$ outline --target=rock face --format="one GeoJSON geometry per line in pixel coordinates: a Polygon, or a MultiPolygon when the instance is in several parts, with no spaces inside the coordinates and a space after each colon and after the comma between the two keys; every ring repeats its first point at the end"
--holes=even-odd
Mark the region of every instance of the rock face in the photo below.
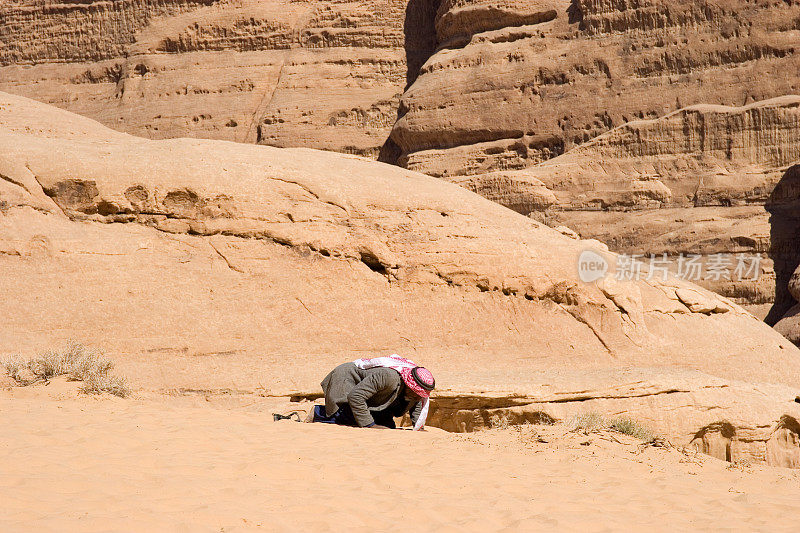
{"type": "Polygon", "coordinates": [[[613,265],[617,258],[600,243],[571,238],[451,183],[353,156],[303,149],[282,149],[203,140],[147,140],[108,130],[96,122],[22,98],[0,93],[0,292],[7,319],[0,324],[5,351],[26,353],[71,339],[103,347],[136,386],[152,389],[248,391],[296,397],[315,397],[320,379],[335,364],[366,355],[402,352],[431,367],[441,384],[431,421],[449,429],[470,430],[497,412],[532,420],[560,419],[588,410],[635,416],[677,442],[694,444],[710,453],[730,449],[730,458],[789,464],[796,459],[798,404],[793,402],[800,373],[800,350],[732,302],[684,281],[668,277],[623,282],[607,276],[590,283],[580,282],[578,261],[588,250],[593,261],[613,265]]]}
{"type": "Polygon", "coordinates": [[[715,256],[724,255],[729,264],[729,279],[702,279],[703,285],[732,298],[762,318],[775,303],[770,320],[774,324],[790,306],[785,292],[789,278],[800,261],[794,244],[799,233],[795,207],[800,198],[793,163],[800,160],[800,96],[786,96],[738,107],[699,105],[688,107],[658,119],[635,121],[619,126],[557,157],[522,170],[449,177],[443,178],[467,186],[481,195],[554,226],[567,225],[585,238],[595,238],[608,243],[612,250],[625,254],[649,256],[667,254],[675,264],[679,255],[699,255],[704,269],[715,256]],[[758,257],[758,270],[736,277],[732,276],[742,256],[748,269],[758,257]]]}
{"type": "Polygon", "coordinates": [[[563,156],[535,166],[531,174],[546,176],[548,185],[558,189],[561,207],[578,210],[602,210],[641,209],[682,206],[696,207],[765,204],[787,167],[800,159],[800,96],[785,96],[741,107],[697,105],[689,107],[655,120],[636,121],[627,123],[576,148],[563,156]]]}
{"type": "Polygon", "coordinates": [[[800,266],[793,274],[789,282],[788,286],[788,290],[790,294],[796,301],[800,301],[800,266]]]}
{"type": "Polygon", "coordinates": [[[438,47],[401,99],[400,117],[391,134],[402,166],[463,184],[493,200],[552,225],[570,227],[584,237],[604,240],[619,253],[653,255],[701,254],[703,263],[718,254],[761,256],[761,274],[757,282],[704,281],[706,286],[734,299],[762,318],[768,313],[772,324],[786,312],[784,271],[797,267],[772,245],[771,215],[762,208],[789,167],[800,160],[798,114],[797,80],[782,73],[796,70],[800,62],[796,21],[800,15],[800,6],[794,3],[657,0],[635,1],[620,0],[524,1],[459,0],[438,2],[434,26],[438,47]]]}
{"type": "Polygon", "coordinates": [[[796,345],[800,346],[800,304],[797,304],[788,311],[775,325],[775,329],[796,345]]]}
{"type": "Polygon", "coordinates": [[[13,0],[0,6],[0,90],[32,97],[93,118],[113,128],[151,138],[194,137],[263,143],[278,146],[308,146],[376,157],[396,118],[397,103],[407,76],[403,30],[406,2],[370,0],[346,3],[276,0],[73,0],[69,2],[13,0]]]}
{"type": "Polygon", "coordinates": [[[799,5],[789,2],[650,0],[435,0],[338,2],[271,0],[77,0],[69,2],[14,0],[0,6],[0,89],[45,101],[98,120],[112,128],[151,138],[200,137],[284,146],[306,146],[376,157],[447,179],[520,212],[608,243],[614,251],[628,254],[699,253],[704,263],[717,254],[761,256],[759,281],[702,280],[704,284],[775,324],[795,302],[786,294],[786,280],[800,260],[789,247],[773,243],[781,232],[772,228],[776,218],[761,208],[790,165],[798,163],[798,98],[781,95],[800,93],[795,77],[784,75],[797,69],[799,5]]]}
{"type": "Polygon", "coordinates": [[[774,303],[772,324],[788,309],[786,293],[788,278],[800,262],[800,257],[791,245],[780,244],[794,241],[797,234],[791,207],[775,199],[776,186],[786,190],[787,197],[800,198],[785,184],[794,179],[787,168],[800,159],[800,96],[786,96],[740,107],[692,106],[655,120],[635,121],[614,129],[554,159],[517,173],[517,180],[539,180],[560,199],[548,213],[534,213],[535,217],[547,219],[551,225],[566,224],[583,236],[605,240],[614,251],[630,254],[667,254],[677,263],[679,254],[699,255],[704,268],[717,256],[728,262],[728,278],[704,279],[703,285],[735,300],[763,318],[774,303]],[[748,269],[758,257],[758,269],[745,275],[733,275],[741,256],[748,269]]]}
{"type": "Polygon", "coordinates": [[[565,152],[614,127],[637,119],[654,118],[693,104],[740,105],[798,92],[797,80],[783,74],[800,66],[796,22],[800,6],[791,2],[640,0],[445,0],[439,3],[434,25],[439,49],[421,68],[415,81],[402,97],[401,116],[391,135],[401,150],[400,164],[433,175],[470,174],[524,168],[565,152]]]}

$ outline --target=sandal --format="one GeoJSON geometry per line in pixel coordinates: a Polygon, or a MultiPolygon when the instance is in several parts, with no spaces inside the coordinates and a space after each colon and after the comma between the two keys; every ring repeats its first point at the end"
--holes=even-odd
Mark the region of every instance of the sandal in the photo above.
{"type": "Polygon", "coordinates": [[[300,415],[297,411],[293,411],[286,415],[275,413],[273,413],[273,421],[288,420],[294,420],[297,422],[302,422],[300,415]]]}

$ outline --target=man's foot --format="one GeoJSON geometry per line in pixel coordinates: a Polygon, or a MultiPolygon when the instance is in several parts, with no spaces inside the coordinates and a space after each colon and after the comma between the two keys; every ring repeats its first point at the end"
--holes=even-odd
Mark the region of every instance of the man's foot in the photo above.
{"type": "Polygon", "coordinates": [[[312,406],[309,410],[309,411],[306,417],[303,422],[306,423],[313,423],[315,420],[315,414],[316,406],[312,406]]]}

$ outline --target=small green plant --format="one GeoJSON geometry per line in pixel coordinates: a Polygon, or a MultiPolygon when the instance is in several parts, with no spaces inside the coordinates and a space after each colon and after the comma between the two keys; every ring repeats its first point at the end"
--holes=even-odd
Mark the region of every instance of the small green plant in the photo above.
{"type": "Polygon", "coordinates": [[[73,381],[82,381],[83,385],[80,390],[88,394],[97,394],[105,392],[121,397],[126,397],[131,393],[124,379],[109,374],[113,367],[113,363],[103,358],[101,353],[90,349],[78,343],[71,342],[63,349],[59,351],[50,350],[30,359],[25,359],[20,356],[14,356],[3,361],[2,365],[10,377],[16,381],[18,385],[29,385],[42,381],[47,381],[58,376],[64,376],[73,381]]]}

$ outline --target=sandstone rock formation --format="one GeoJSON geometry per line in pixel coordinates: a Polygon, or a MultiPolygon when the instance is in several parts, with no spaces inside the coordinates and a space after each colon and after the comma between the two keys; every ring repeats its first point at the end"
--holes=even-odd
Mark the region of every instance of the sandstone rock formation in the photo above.
{"type": "Polygon", "coordinates": [[[768,214],[760,208],[788,166],[797,162],[797,98],[769,98],[799,92],[795,78],[784,74],[797,68],[797,24],[800,8],[793,3],[662,0],[627,1],[573,0],[416,0],[385,3],[369,0],[343,3],[277,0],[143,0],[55,2],[16,0],[0,6],[0,90],[31,96],[96,119],[113,128],[152,138],[202,137],[287,146],[307,146],[377,157],[383,144],[382,159],[449,179],[515,210],[609,243],[614,251],[633,254],[700,253],[704,262],[717,253],[762,255],[762,271],[758,282],[707,281],[704,285],[731,298],[759,316],[777,322],[791,306],[784,279],[797,265],[791,252],[776,252],[768,214]],[[390,141],[384,144],[398,112],[398,95],[409,82],[390,141]],[[526,169],[566,152],[565,156],[532,172],[526,169]],[[641,210],[660,208],[656,218],[641,210]]]}
{"type": "MultiPolygon", "coordinates": [[[[551,213],[535,215],[549,219],[551,224],[567,224],[583,236],[607,241],[613,250],[631,254],[657,255],[700,254],[705,265],[716,254],[725,254],[733,272],[739,253],[749,258],[760,257],[759,275],[742,276],[748,280],[727,279],[705,280],[706,286],[735,299],[763,317],[776,298],[775,287],[781,287],[777,296],[778,319],[786,310],[786,269],[791,274],[800,259],[790,246],[781,246],[781,239],[793,240],[797,230],[779,228],[792,207],[778,209],[773,193],[777,185],[789,181],[787,168],[800,159],[800,96],[787,96],[736,108],[717,106],[691,106],[656,120],[636,121],[620,126],[560,156],[524,171],[515,172],[517,181],[539,180],[560,199],[551,213]]],[[[787,196],[799,197],[788,189],[787,196]]]]}
{"type": "Polygon", "coordinates": [[[800,346],[800,304],[795,304],[775,325],[775,329],[796,345],[800,346]]]}
{"type": "MultiPolygon", "coordinates": [[[[793,305],[777,322],[774,327],[780,333],[795,344],[800,346],[800,302],[800,272],[800,265],[794,272],[788,284],[788,293],[794,300],[793,305]]],[[[800,253],[795,247],[793,257],[796,258],[800,253]]],[[[776,315],[780,316],[780,311],[776,308],[776,315]]],[[[800,223],[794,227],[800,229],[800,223]]],[[[784,300],[790,300],[786,296],[784,300]]],[[[796,209],[793,213],[797,214],[796,209]]]]}
{"type": "Polygon", "coordinates": [[[759,282],[735,283],[715,281],[705,284],[740,303],[763,318],[777,301],[768,321],[773,324],[786,311],[784,271],[797,267],[773,249],[768,213],[761,207],[789,166],[798,162],[798,96],[797,79],[782,74],[800,65],[796,20],[800,10],[796,3],[659,0],[629,1],[580,0],[524,1],[461,0],[439,2],[434,24],[438,47],[402,98],[399,119],[391,135],[401,166],[454,181],[523,213],[550,211],[536,216],[554,226],[567,225],[585,237],[606,240],[614,251],[631,254],[699,253],[705,263],[712,254],[762,256],[762,270],[759,282]],[[776,252],[788,263],[772,267],[776,252]]]}
{"type": "Polygon", "coordinates": [[[407,77],[403,29],[405,2],[367,0],[358,2],[341,2],[270,0],[76,0],[67,2],[15,0],[0,5],[0,89],[44,101],[98,120],[112,128],[151,138],[194,137],[265,143],[278,146],[309,146],[376,157],[396,118],[397,102],[407,77]]]}
{"type": "Polygon", "coordinates": [[[740,257],[745,257],[749,268],[758,256],[758,272],[751,272],[743,279],[701,280],[705,286],[732,298],[763,318],[776,301],[773,323],[790,307],[785,289],[788,278],[800,262],[795,244],[800,224],[793,213],[800,194],[794,184],[794,171],[786,167],[799,159],[798,96],[787,96],[736,108],[717,106],[692,106],[658,119],[629,122],[564,154],[525,170],[445,177],[484,196],[555,227],[568,226],[585,238],[595,238],[608,243],[612,250],[630,255],[668,255],[674,266],[680,254],[699,255],[704,269],[713,257],[723,253],[733,273],[740,257]]]}
{"type": "Polygon", "coordinates": [[[795,274],[800,264],[800,249],[797,245],[800,234],[800,165],[793,165],[787,171],[771,193],[766,206],[769,215],[771,245],[771,253],[775,260],[776,290],[775,303],[768,318],[772,322],[777,322],[798,301],[793,293],[796,293],[796,278],[795,274]]]}
{"type": "Polygon", "coordinates": [[[531,171],[531,175],[547,177],[545,184],[558,190],[562,208],[580,210],[617,210],[627,208],[639,209],[681,206],[697,207],[765,204],[775,186],[789,166],[800,159],[800,96],[786,96],[739,107],[698,105],[682,109],[659,119],[629,122],[578,147],[563,156],[538,165],[531,171]]]}
{"type": "Polygon", "coordinates": [[[578,256],[587,250],[610,265],[616,260],[599,242],[576,240],[459,187],[427,176],[350,156],[304,149],[283,149],[204,140],[147,140],[108,130],[96,122],[22,98],[0,93],[0,292],[7,319],[0,323],[4,351],[24,352],[51,347],[70,338],[104,348],[136,386],[152,389],[238,391],[312,398],[319,394],[318,382],[332,365],[364,355],[403,352],[433,368],[441,387],[432,421],[449,429],[470,430],[498,410],[533,420],[559,419],[587,410],[636,416],[678,443],[693,443],[710,453],[730,449],[730,456],[781,464],[792,462],[800,406],[793,401],[800,376],[800,350],[727,299],[675,278],[617,282],[610,276],[587,285],[578,279],[578,256]]]}
{"type": "Polygon", "coordinates": [[[745,1],[625,0],[431,0],[439,6],[434,23],[438,49],[420,70],[416,80],[403,96],[399,119],[391,136],[402,151],[400,162],[406,167],[435,175],[471,174],[523,168],[558,155],[614,127],[637,119],[654,118],[693,104],[742,105],[800,91],[796,79],[784,73],[796,70],[799,62],[796,22],[800,9],[794,2],[745,1]]]}
{"type": "Polygon", "coordinates": [[[614,251],[629,254],[671,256],[674,264],[679,254],[698,254],[705,266],[713,256],[724,253],[733,272],[738,257],[759,258],[759,272],[745,275],[746,280],[730,279],[704,280],[706,286],[738,301],[762,317],[776,301],[773,323],[788,310],[786,292],[788,278],[800,262],[794,243],[800,227],[795,216],[798,193],[793,163],[800,160],[800,96],[786,96],[739,107],[698,105],[685,108],[659,119],[635,121],[624,124],[577,147],[567,153],[524,170],[445,177],[506,206],[555,226],[567,225],[585,238],[595,238],[608,243],[614,251]]]}

